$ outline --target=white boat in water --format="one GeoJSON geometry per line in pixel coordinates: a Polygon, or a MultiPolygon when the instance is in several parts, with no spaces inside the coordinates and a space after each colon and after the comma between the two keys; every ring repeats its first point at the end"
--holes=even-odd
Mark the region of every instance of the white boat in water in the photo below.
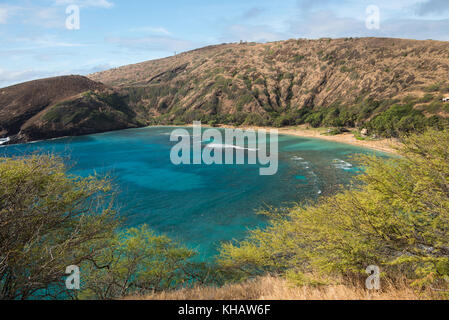
{"type": "Polygon", "coordinates": [[[8,137],[6,138],[0,138],[0,145],[2,145],[10,141],[10,138],[8,137]]]}

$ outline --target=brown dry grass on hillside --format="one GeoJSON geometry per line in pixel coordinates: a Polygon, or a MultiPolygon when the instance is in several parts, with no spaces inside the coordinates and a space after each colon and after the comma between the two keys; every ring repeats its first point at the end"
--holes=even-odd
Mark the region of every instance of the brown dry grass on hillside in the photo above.
{"type": "Polygon", "coordinates": [[[74,98],[84,92],[89,91],[104,90],[106,87],[101,83],[95,82],[85,77],[72,75],[73,76],[63,76],[31,81],[15,85],[0,89],[0,135],[10,136],[18,133],[27,121],[58,103],[64,101],[74,98]]]}
{"type": "Polygon", "coordinates": [[[147,296],[136,296],[128,298],[130,300],[418,300],[435,299],[442,298],[435,292],[428,291],[422,292],[417,292],[404,283],[397,285],[390,283],[382,283],[383,290],[377,291],[369,291],[360,286],[344,284],[335,285],[294,287],[285,280],[277,277],[266,276],[258,279],[239,284],[228,285],[221,288],[209,287],[199,287],[171,292],[165,292],[147,296]]]}
{"type": "MultiPolygon", "coordinates": [[[[448,93],[447,76],[449,69],[449,59],[446,42],[379,38],[344,39],[292,40],[268,43],[258,43],[226,44],[207,47],[165,58],[117,68],[89,75],[90,79],[121,88],[133,87],[138,89],[153,116],[174,112],[179,116],[180,110],[191,112],[201,111],[207,115],[249,113],[266,116],[274,112],[286,113],[304,108],[359,105],[365,98],[383,102],[390,99],[403,99],[408,96],[422,98],[429,93],[436,95],[448,93]]],[[[420,107],[430,115],[434,114],[427,101],[420,107]]],[[[142,103],[141,97],[136,95],[137,103],[142,103]]]]}

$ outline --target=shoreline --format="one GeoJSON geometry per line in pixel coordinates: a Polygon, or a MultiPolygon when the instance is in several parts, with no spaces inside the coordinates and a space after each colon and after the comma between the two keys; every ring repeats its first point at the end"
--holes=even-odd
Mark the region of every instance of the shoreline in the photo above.
{"type": "Polygon", "coordinates": [[[396,139],[363,140],[358,140],[355,136],[353,132],[349,132],[331,136],[323,135],[321,131],[325,128],[312,129],[299,126],[295,127],[276,128],[270,127],[244,126],[239,127],[227,125],[220,125],[218,128],[240,129],[245,130],[252,129],[256,130],[265,129],[263,130],[277,129],[280,134],[291,135],[299,137],[314,138],[321,139],[323,140],[351,145],[397,155],[398,154],[397,147],[400,147],[400,142],[396,139]]]}
{"type": "MultiPolygon", "coordinates": [[[[358,140],[355,136],[353,132],[349,132],[330,136],[321,134],[325,128],[308,128],[304,126],[300,126],[279,128],[270,127],[248,126],[242,126],[220,125],[216,127],[213,127],[209,125],[202,124],[202,127],[211,128],[233,129],[250,130],[278,130],[279,134],[289,135],[308,138],[314,138],[339,143],[347,144],[373,150],[397,155],[398,153],[396,148],[400,146],[400,142],[396,139],[361,140],[358,140]]],[[[49,139],[39,140],[22,143],[7,144],[0,144],[0,148],[19,144],[31,144],[44,141],[56,140],[71,137],[77,137],[75,136],[64,136],[49,139]]],[[[140,128],[171,127],[191,127],[194,125],[152,125],[140,128]]],[[[100,132],[98,133],[88,134],[91,135],[100,134],[106,132],[100,132]]],[[[124,130],[135,129],[135,128],[124,129],[124,130]]]]}

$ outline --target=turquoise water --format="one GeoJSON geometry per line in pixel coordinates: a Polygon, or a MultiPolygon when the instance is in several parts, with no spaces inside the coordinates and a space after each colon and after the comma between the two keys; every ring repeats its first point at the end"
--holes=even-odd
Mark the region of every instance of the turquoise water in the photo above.
{"type": "Polygon", "coordinates": [[[78,175],[86,176],[95,172],[110,175],[121,191],[118,199],[121,215],[126,218],[126,226],[137,226],[145,223],[158,232],[165,234],[198,251],[201,258],[206,259],[215,254],[220,242],[243,238],[248,230],[263,225],[265,221],[263,217],[254,213],[265,206],[279,207],[308,200],[313,200],[320,196],[335,192],[341,185],[345,185],[359,171],[351,156],[358,153],[372,153],[372,151],[352,146],[315,139],[290,136],[279,136],[279,172],[273,176],[259,176],[259,165],[172,165],[170,159],[170,150],[177,143],[169,141],[172,128],[156,127],[152,128],[133,129],[79,137],[65,138],[28,144],[0,147],[0,156],[26,155],[37,152],[52,152],[62,156],[72,168],[71,172],[78,175]]]}

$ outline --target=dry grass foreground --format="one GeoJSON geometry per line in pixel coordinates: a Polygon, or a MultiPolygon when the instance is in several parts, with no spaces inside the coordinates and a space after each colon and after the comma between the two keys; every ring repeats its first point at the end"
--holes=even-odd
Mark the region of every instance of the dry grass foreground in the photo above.
{"type": "Polygon", "coordinates": [[[135,296],[127,298],[127,300],[427,300],[440,298],[434,293],[429,291],[419,293],[408,286],[405,283],[393,286],[391,283],[382,283],[383,289],[379,291],[370,291],[360,286],[343,284],[339,285],[313,286],[307,286],[297,287],[290,285],[286,280],[276,277],[267,276],[253,280],[244,283],[227,285],[221,288],[211,287],[199,287],[170,292],[164,292],[148,296],[135,296]]]}

